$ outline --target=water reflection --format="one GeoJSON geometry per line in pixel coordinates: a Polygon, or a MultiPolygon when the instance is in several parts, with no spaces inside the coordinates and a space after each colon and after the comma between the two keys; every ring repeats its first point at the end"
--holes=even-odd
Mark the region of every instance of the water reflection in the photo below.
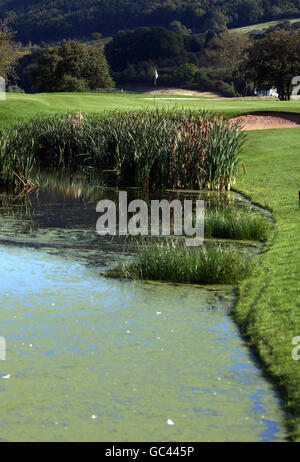
{"type": "MultiPolygon", "coordinates": [[[[118,259],[123,252],[131,254],[133,250],[128,237],[113,236],[101,237],[96,234],[96,223],[99,216],[96,212],[96,204],[103,199],[111,199],[118,207],[119,191],[114,188],[107,188],[93,182],[87,184],[82,180],[64,180],[53,177],[48,177],[42,181],[44,186],[31,191],[30,194],[24,193],[20,195],[17,191],[10,191],[0,194],[0,214],[1,220],[0,241],[6,244],[29,245],[37,247],[50,248],[52,252],[67,252],[75,249],[85,254],[89,253],[92,262],[97,252],[98,263],[102,260],[104,267],[108,262],[113,263],[112,254],[118,259]],[[108,252],[110,256],[107,260],[108,252]]],[[[142,191],[136,188],[127,189],[128,201],[139,198],[144,200],[149,204],[152,199],[166,199],[170,201],[177,199],[182,201],[186,198],[196,200],[204,200],[206,209],[218,207],[222,204],[240,207],[249,207],[249,202],[237,194],[230,192],[217,192],[205,191],[201,192],[163,191],[157,191],[145,197],[142,191]]],[[[253,252],[259,251],[254,247],[253,252]]]]}

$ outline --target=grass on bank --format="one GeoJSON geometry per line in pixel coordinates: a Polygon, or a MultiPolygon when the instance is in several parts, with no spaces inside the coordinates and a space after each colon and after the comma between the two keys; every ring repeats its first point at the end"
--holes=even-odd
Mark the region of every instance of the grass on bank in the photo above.
{"type": "Polygon", "coordinates": [[[272,226],[270,222],[258,212],[248,209],[226,206],[220,208],[205,210],[205,238],[216,238],[240,240],[252,240],[265,241],[270,234],[272,226]]]}
{"type": "Polygon", "coordinates": [[[300,128],[248,132],[247,150],[244,156],[247,166],[248,176],[242,176],[237,184],[238,190],[247,195],[252,200],[273,211],[276,222],[276,229],[273,237],[264,253],[257,257],[253,274],[241,283],[238,303],[234,311],[235,317],[261,358],[267,370],[279,386],[285,396],[288,410],[292,415],[288,422],[290,433],[294,440],[300,441],[300,361],[292,360],[292,338],[300,335],[300,210],[298,202],[298,191],[300,187],[300,128]]]}
{"type": "Polygon", "coordinates": [[[250,258],[237,251],[233,246],[224,248],[217,245],[213,245],[206,247],[189,248],[176,242],[172,242],[167,241],[161,243],[140,245],[137,249],[137,257],[135,263],[126,263],[118,269],[119,277],[126,279],[140,279],[192,284],[235,284],[249,273],[251,266],[250,258]]]}

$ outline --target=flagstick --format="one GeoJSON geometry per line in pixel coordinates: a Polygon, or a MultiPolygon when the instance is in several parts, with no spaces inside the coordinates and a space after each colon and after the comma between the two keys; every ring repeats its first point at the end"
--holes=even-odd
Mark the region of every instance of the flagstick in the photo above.
{"type": "MultiPolygon", "coordinates": [[[[157,69],[155,67],[154,76],[154,87],[156,87],[158,75],[157,69]]],[[[155,89],[154,92],[154,105],[156,105],[156,98],[155,89]]]]}

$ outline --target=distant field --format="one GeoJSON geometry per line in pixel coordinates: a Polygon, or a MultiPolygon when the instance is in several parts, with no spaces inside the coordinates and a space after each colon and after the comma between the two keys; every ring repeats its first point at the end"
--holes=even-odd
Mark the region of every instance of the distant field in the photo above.
{"type": "Polygon", "coordinates": [[[274,26],[283,21],[289,21],[290,23],[294,23],[300,21],[300,17],[295,19],[290,19],[273,21],[262,23],[252,25],[239,28],[230,29],[231,32],[237,32],[248,33],[254,30],[261,30],[266,29],[272,26],[274,26]]]}
{"type": "Polygon", "coordinates": [[[6,101],[0,101],[0,127],[11,124],[14,120],[28,118],[40,113],[65,113],[69,111],[80,111],[88,113],[97,113],[107,110],[119,109],[124,110],[131,110],[143,108],[153,108],[157,107],[162,108],[204,108],[208,110],[224,113],[231,116],[258,111],[283,111],[300,113],[300,101],[281,102],[276,100],[253,98],[223,98],[215,96],[211,97],[202,95],[197,97],[192,96],[183,101],[179,95],[167,95],[173,99],[164,98],[160,99],[154,97],[154,95],[138,94],[113,94],[105,93],[101,94],[81,93],[54,93],[48,94],[44,94],[7,94],[6,101]]]}

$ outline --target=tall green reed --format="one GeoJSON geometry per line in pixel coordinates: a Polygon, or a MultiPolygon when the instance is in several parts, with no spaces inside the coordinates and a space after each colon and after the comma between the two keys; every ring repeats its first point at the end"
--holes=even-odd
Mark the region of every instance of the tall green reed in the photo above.
{"type": "Polygon", "coordinates": [[[119,179],[120,184],[124,186],[138,186],[148,189],[155,187],[194,189],[206,188],[224,190],[230,189],[237,173],[238,164],[245,137],[238,124],[231,124],[219,116],[202,111],[154,110],[142,110],[129,112],[111,111],[95,115],[70,114],[62,115],[43,115],[28,121],[18,122],[3,133],[0,140],[0,168],[3,181],[11,182],[16,174],[24,178],[30,178],[35,170],[63,170],[69,174],[79,171],[96,172],[101,178],[101,172],[107,169],[114,170],[119,179]]]}

